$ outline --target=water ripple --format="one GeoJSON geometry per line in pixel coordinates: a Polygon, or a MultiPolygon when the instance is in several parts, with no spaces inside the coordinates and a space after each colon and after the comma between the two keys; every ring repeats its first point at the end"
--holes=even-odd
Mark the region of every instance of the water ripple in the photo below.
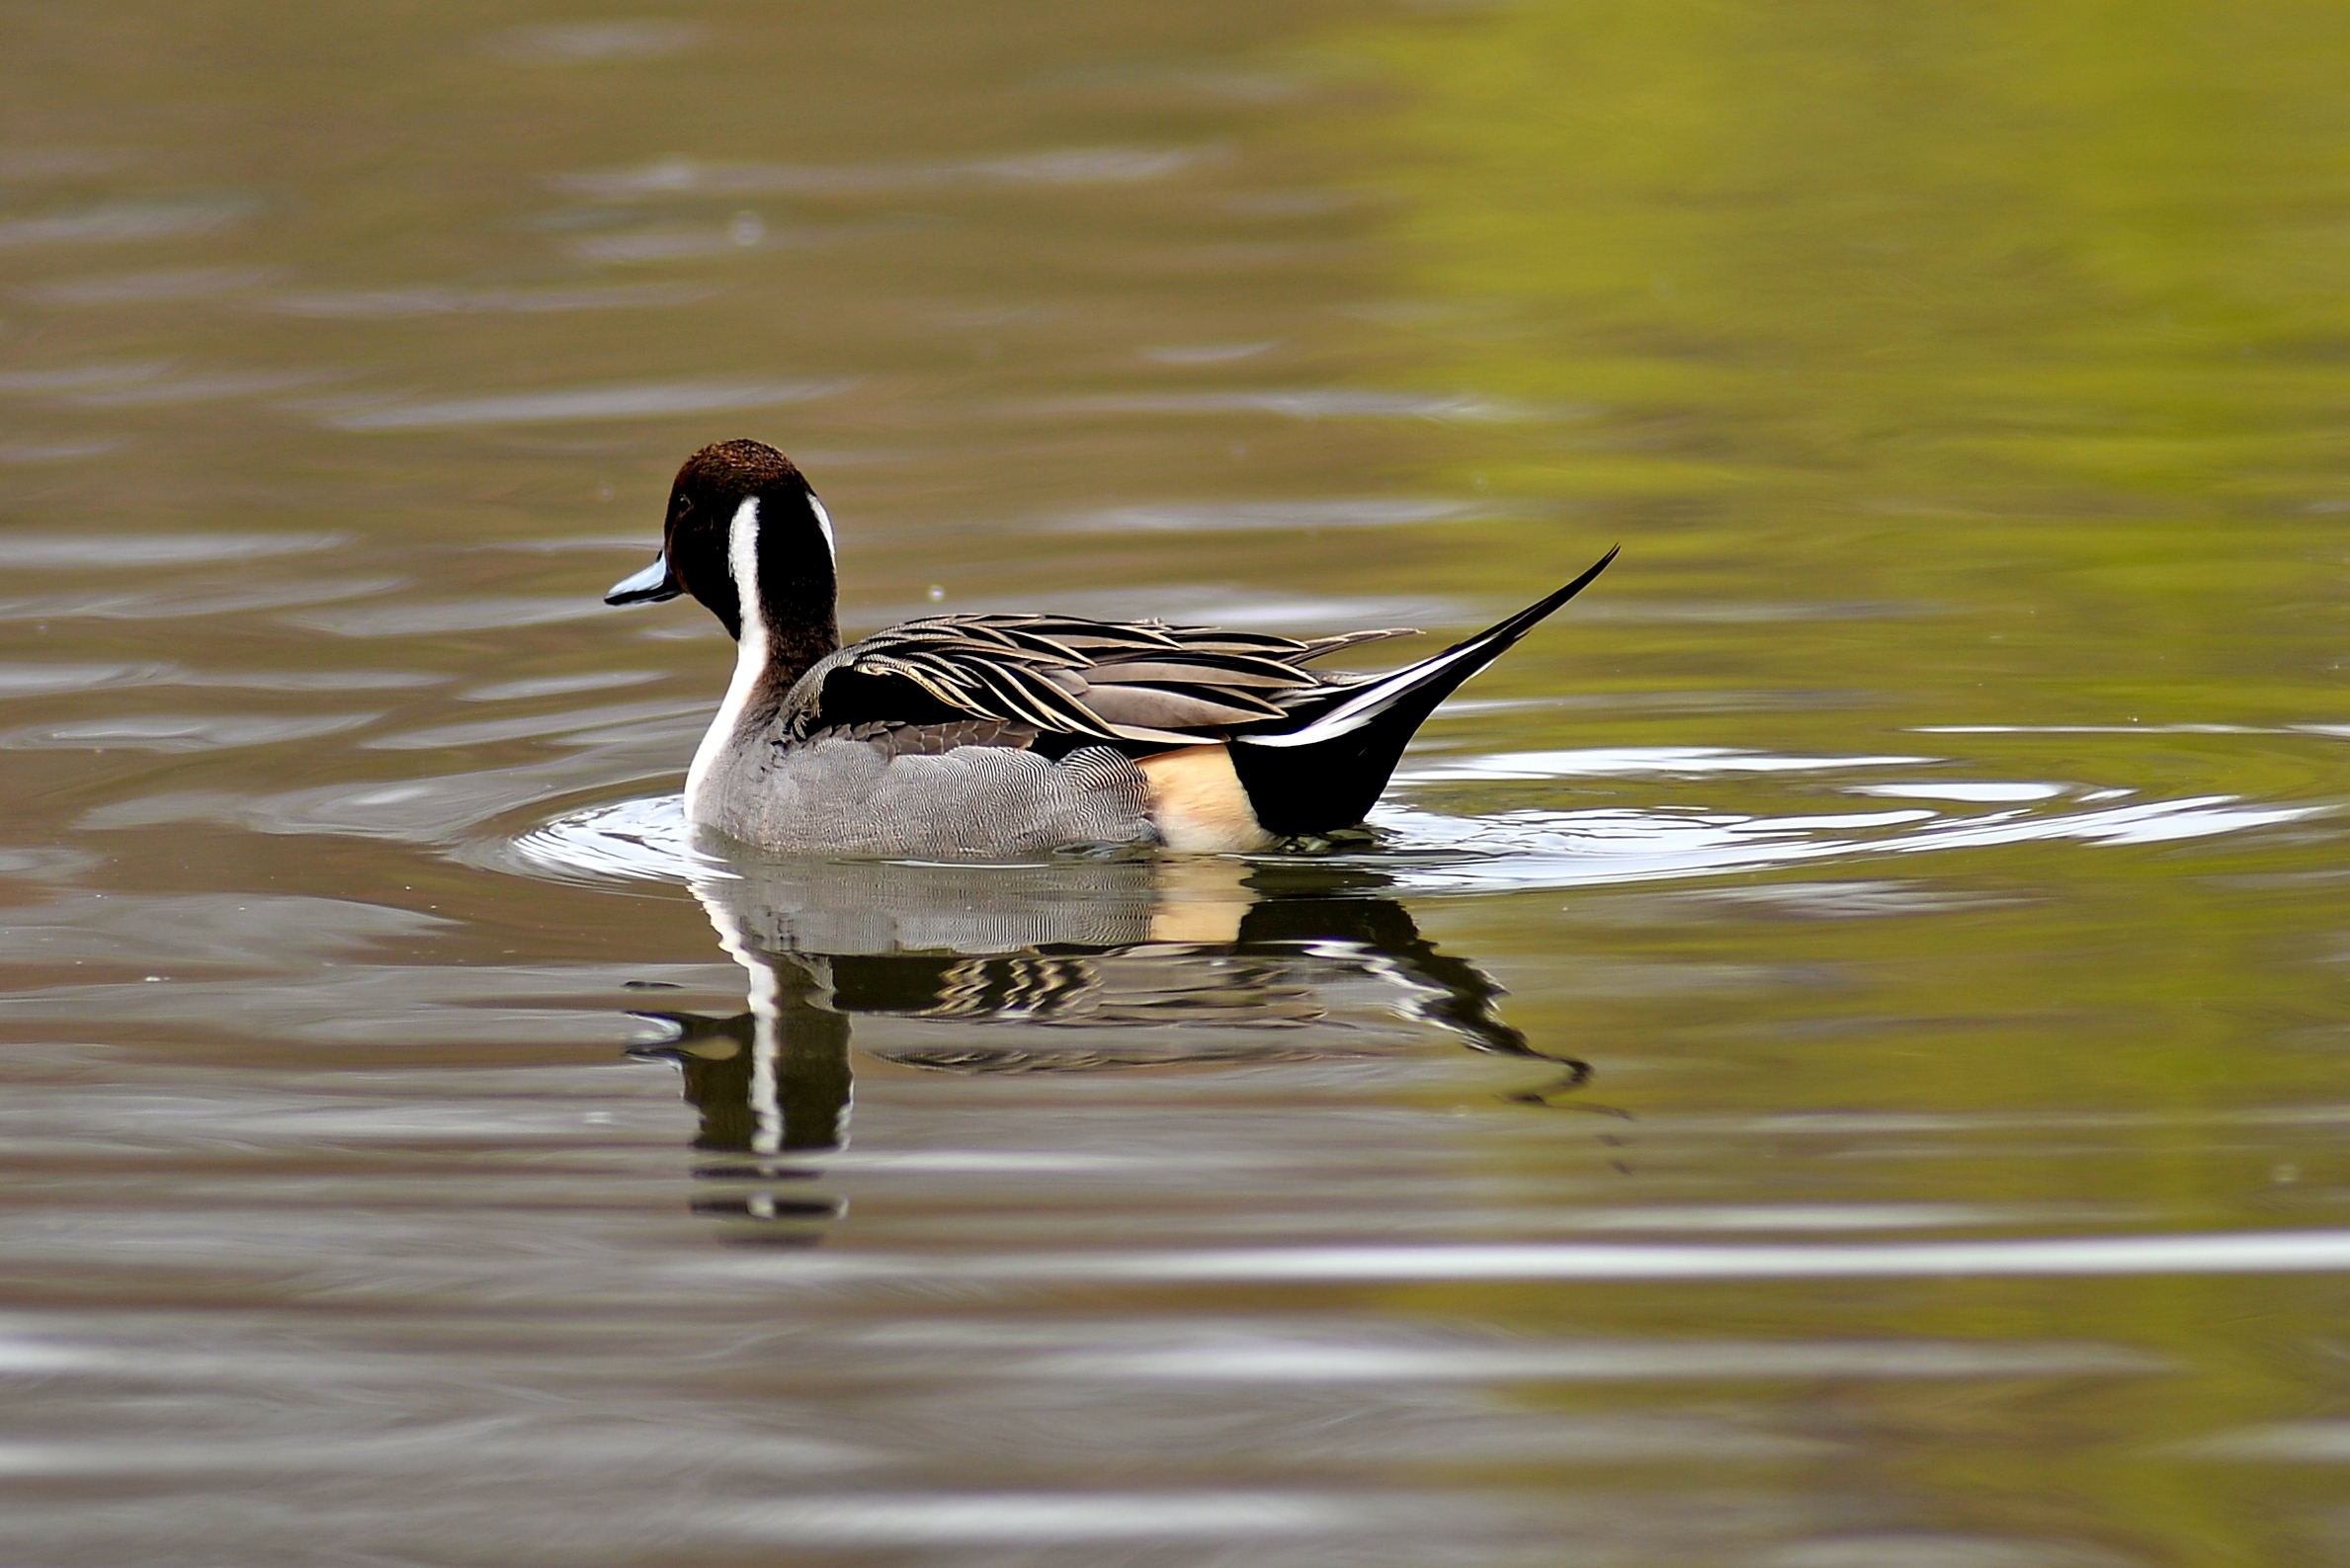
{"type": "Polygon", "coordinates": [[[640,200],[675,196],[783,194],[824,195],[940,190],[966,187],[1072,186],[1132,183],[1159,179],[1222,154],[1220,148],[1157,149],[1096,147],[994,158],[892,162],[830,166],[701,162],[690,159],[670,159],[634,167],[558,176],[549,182],[557,189],[602,200],[640,200]]]}
{"type": "Polygon", "coordinates": [[[389,289],[330,291],[276,295],[262,302],[264,308],[281,314],[331,319],[392,319],[462,314],[509,313],[527,314],[684,304],[710,297],[714,290],[703,286],[661,284],[556,289],[468,289],[429,287],[389,289]]]}
{"type": "Polygon", "coordinates": [[[1443,421],[1513,422],[1589,417],[1595,411],[1581,407],[1547,409],[1472,393],[1437,394],[1411,392],[1310,387],[1288,389],[1111,394],[1028,404],[1026,412],[1051,417],[1091,414],[1195,414],[1267,413],[1303,421],[1352,418],[1411,418],[1443,421]]]}
{"type": "Polygon", "coordinates": [[[1137,505],[1080,513],[1056,521],[1053,528],[1073,532],[1169,532],[1180,533],[1388,526],[1491,519],[1499,513],[1495,506],[1480,502],[1381,498],[1330,501],[1137,505]]]}
{"type": "Polygon", "coordinates": [[[284,276],[283,269],[268,267],[215,267],[156,271],[60,280],[21,289],[22,296],[40,303],[85,305],[168,301],[218,296],[268,287],[284,276]]]}
{"type": "Polygon", "coordinates": [[[62,391],[126,384],[150,379],[170,370],[169,361],[96,363],[36,370],[0,371],[0,393],[62,391]]]}
{"type": "Polygon", "coordinates": [[[105,454],[119,450],[126,444],[120,438],[99,437],[0,444],[0,462],[23,464],[68,461],[105,454]]]}
{"type": "Polygon", "coordinates": [[[2144,844],[2226,834],[2308,818],[2321,808],[2247,805],[2230,796],[2214,795],[2034,815],[2020,810],[1948,817],[1928,810],[1776,817],[1716,812],[1673,813],[1625,809],[1580,811],[1515,810],[1480,818],[1450,817],[1394,803],[1374,811],[1372,825],[1387,831],[1385,853],[1408,861],[1395,877],[1403,891],[1456,892],[1588,886],[1767,868],[1867,855],[1923,853],[2057,840],[2112,844],[2144,844]]]}
{"type": "Polygon", "coordinates": [[[224,534],[135,535],[94,534],[72,535],[13,534],[0,540],[0,565],[18,568],[134,568],[222,561],[240,561],[265,556],[312,552],[335,548],[349,541],[349,536],[338,534],[224,534]]]}
{"type": "Polygon", "coordinates": [[[736,1510],[727,1521],[740,1532],[798,1543],[918,1546],[1246,1539],[1275,1535],[1352,1534],[1385,1530],[1399,1523],[1397,1506],[1348,1496],[1267,1492],[1094,1492],[1060,1494],[1004,1492],[955,1494],[889,1493],[788,1499],[736,1510]]]}
{"type": "Polygon", "coordinates": [[[605,608],[597,598],[545,596],[440,601],[301,614],[285,618],[291,623],[347,637],[427,635],[538,625],[589,618],[602,613],[605,608]]]}
{"type": "MultiPolygon", "coordinates": [[[[1356,629],[1368,626],[1467,624],[1476,614],[1458,603],[1431,596],[1342,597],[1241,590],[1225,587],[1174,585],[1141,590],[1087,590],[1025,594],[1015,608],[1114,619],[1149,619],[1252,630],[1304,631],[1356,629]]],[[[854,604],[844,607],[843,621],[862,626],[880,626],[919,617],[966,610],[954,594],[926,604],[872,605],[854,604]]]]}
{"type": "Polygon", "coordinates": [[[176,753],[275,744],[303,739],[313,739],[361,727],[382,716],[378,712],[294,717],[222,714],[136,715],[104,719],[88,719],[0,733],[0,747],[23,749],[122,750],[176,753]]]}
{"type": "MultiPolygon", "coordinates": [[[[1986,811],[1943,810],[1926,804],[1890,810],[1777,815],[1664,808],[1512,809],[1479,816],[1452,816],[1409,801],[1387,801],[1370,819],[1383,838],[1377,851],[1322,859],[1378,870],[1398,892],[1457,892],[1574,887],[1704,876],[1834,860],[2062,840],[2114,845],[2144,844],[2227,834],[2308,818],[2329,808],[2255,804],[2220,794],[2158,800],[2117,800],[2114,792],[2076,793],[2070,786],[2019,782],[1885,786],[1959,805],[1993,803],[1986,811]]],[[[708,874],[708,863],[692,850],[677,796],[603,805],[556,819],[511,842],[511,857],[543,875],[682,880],[708,874]]],[[[1673,778],[1725,774],[1791,774],[1918,765],[1935,759],[1904,756],[1790,757],[1724,748],[1683,747],[1520,753],[1449,761],[1398,775],[1400,784],[1638,776],[1673,778]]]]}
{"type": "Polygon", "coordinates": [[[1015,1283],[1347,1283],[1490,1280],[1706,1280],[2044,1278],[2323,1273],[2350,1272],[2350,1230],[2307,1230],[1934,1241],[1874,1241],[1864,1244],[1648,1244],[1517,1242],[1488,1244],[1236,1248],[1190,1251],[940,1254],[835,1252],[822,1258],[717,1258],[677,1267],[680,1278],[812,1284],[933,1277],[1015,1283]]]}
{"type": "Polygon", "coordinates": [[[1050,1350],[997,1367],[1002,1375],[1158,1382],[1310,1383],[1431,1382],[1652,1382],[1840,1378],[1870,1380],[2069,1376],[2143,1373],[2167,1368],[2154,1357],[2108,1346],[2014,1343],[1920,1342],[1626,1341],[1380,1344],[1354,1339],[1262,1338],[1217,1342],[1179,1333],[1171,1345],[1050,1350]]]}
{"type": "Polygon", "coordinates": [[[58,400],[74,407],[104,408],[180,404],[279,391],[337,377],[331,372],[287,371],[228,372],[184,377],[173,380],[144,380],[124,386],[71,394],[58,400]]]}
{"type": "Polygon", "coordinates": [[[618,420],[765,407],[814,400],[844,391],[853,382],[838,379],[790,381],[752,380],[649,383],[546,390],[536,392],[406,403],[330,414],[323,421],[329,428],[354,432],[446,428],[593,420],[618,420]]]}
{"type": "Polygon", "coordinates": [[[1720,747],[1626,747],[1492,754],[1401,770],[1393,777],[1399,785],[1466,781],[1530,781],[1628,775],[1666,778],[1691,778],[1714,774],[1782,773],[1929,764],[1937,759],[1910,755],[1824,757],[1783,756],[1720,747]]]}
{"type": "Polygon", "coordinates": [[[75,244],[160,238],[210,231],[238,222],[256,209],[258,204],[247,200],[221,199],[191,201],[119,201],[71,209],[0,219],[0,247],[45,244],[75,244]]]}
{"type": "Polygon", "coordinates": [[[672,21],[637,21],[544,25],[511,29],[486,36],[482,47],[499,57],[519,63],[538,65],[566,65],[667,57],[690,50],[703,41],[708,31],[698,24],[672,21]]]}
{"type": "Polygon", "coordinates": [[[373,596],[404,585],[400,578],[300,581],[116,592],[56,594],[0,600],[0,620],[30,620],[53,619],[158,619],[252,612],[319,604],[373,596]]]}

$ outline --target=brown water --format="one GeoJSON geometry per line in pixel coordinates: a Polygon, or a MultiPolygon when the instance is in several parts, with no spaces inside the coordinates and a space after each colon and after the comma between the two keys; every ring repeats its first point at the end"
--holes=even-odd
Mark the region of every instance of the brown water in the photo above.
{"type": "Polygon", "coordinates": [[[2350,1097],[2343,630],[2350,517],[2350,14],[2323,6],[1366,4],[669,6],[657,12],[134,2],[11,10],[0,64],[0,746],[5,761],[0,1556],[12,1564],[1686,1564],[1870,1568],[2336,1562],[2350,1549],[2350,1097]],[[931,606],[1157,614],[1271,628],[1476,624],[1625,542],[1614,571],[1428,726],[1361,854],[1152,866],[726,867],[682,844],[673,795],[728,657],[699,609],[604,612],[596,595],[647,557],[668,473],[695,445],[745,434],[794,452],[839,520],[853,627],[931,606]]]}

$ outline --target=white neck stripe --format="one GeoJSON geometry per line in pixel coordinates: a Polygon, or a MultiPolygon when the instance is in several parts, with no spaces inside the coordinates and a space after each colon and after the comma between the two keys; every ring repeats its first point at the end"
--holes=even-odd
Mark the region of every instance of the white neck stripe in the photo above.
{"type": "Polygon", "coordinates": [[[833,526],[826,509],[811,490],[807,497],[809,507],[818,524],[830,555],[837,561],[837,549],[833,526]]]}
{"type": "Polygon", "coordinates": [[[759,595],[758,546],[761,520],[759,499],[752,495],[741,503],[729,524],[727,559],[728,569],[738,597],[745,644],[751,641],[750,631],[755,622],[764,630],[763,609],[759,595]]]}
{"type": "Polygon", "coordinates": [[[760,509],[757,496],[744,499],[728,525],[727,567],[736,590],[740,627],[737,663],[724,698],[692,762],[685,787],[685,807],[690,820],[698,816],[697,801],[710,778],[725,754],[769,661],[768,636],[760,595],[758,563],[760,509]]]}

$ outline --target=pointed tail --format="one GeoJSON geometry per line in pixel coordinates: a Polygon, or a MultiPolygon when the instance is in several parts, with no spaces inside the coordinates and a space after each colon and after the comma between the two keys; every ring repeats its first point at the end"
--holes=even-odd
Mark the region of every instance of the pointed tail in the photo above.
{"type": "Polygon", "coordinates": [[[1319,834],[1360,822],[1378,799],[1412,734],[1443,700],[1597,578],[1616,557],[1619,545],[1571,582],[1534,605],[1445,651],[1368,683],[1339,691],[1280,721],[1280,728],[1232,733],[1228,752],[1261,826],[1280,836],[1319,834]]]}

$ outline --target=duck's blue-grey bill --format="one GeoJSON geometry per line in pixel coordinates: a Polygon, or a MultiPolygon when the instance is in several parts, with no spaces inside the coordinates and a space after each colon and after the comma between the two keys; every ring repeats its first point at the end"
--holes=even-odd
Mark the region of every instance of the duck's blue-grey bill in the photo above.
{"type": "Polygon", "coordinates": [[[620,582],[608,591],[603,601],[608,605],[620,606],[666,601],[677,597],[683,590],[670,574],[666,556],[664,552],[644,569],[620,582]]]}

